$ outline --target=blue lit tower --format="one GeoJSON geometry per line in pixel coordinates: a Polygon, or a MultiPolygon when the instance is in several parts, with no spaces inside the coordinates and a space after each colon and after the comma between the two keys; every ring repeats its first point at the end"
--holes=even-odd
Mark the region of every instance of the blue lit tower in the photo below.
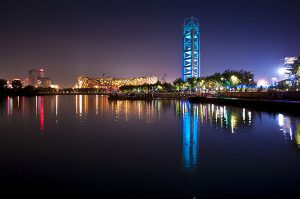
{"type": "Polygon", "coordinates": [[[198,19],[194,18],[195,17],[185,18],[184,22],[183,35],[184,35],[183,42],[183,62],[182,75],[182,79],[186,81],[188,78],[195,77],[197,78],[200,77],[200,37],[199,24],[198,19]]]}

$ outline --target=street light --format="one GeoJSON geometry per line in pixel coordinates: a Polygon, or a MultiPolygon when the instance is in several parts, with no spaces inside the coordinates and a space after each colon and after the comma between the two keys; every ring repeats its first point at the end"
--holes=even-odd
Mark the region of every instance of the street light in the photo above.
{"type": "Polygon", "coordinates": [[[258,88],[259,87],[262,86],[263,87],[267,87],[268,86],[268,82],[264,80],[259,80],[257,83],[258,88]]]}

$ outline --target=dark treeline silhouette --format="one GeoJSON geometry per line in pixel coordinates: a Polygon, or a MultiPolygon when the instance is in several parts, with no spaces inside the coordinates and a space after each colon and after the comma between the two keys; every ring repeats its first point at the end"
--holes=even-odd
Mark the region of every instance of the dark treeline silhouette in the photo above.
{"type": "Polygon", "coordinates": [[[52,93],[56,92],[56,90],[52,88],[36,88],[30,85],[23,88],[19,85],[14,86],[16,87],[11,88],[7,88],[2,85],[0,88],[0,96],[32,96],[37,95],[40,93],[52,93]]]}

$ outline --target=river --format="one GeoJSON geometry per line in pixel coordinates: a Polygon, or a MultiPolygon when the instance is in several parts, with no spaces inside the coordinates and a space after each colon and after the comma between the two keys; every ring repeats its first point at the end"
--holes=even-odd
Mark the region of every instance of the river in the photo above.
{"type": "Polygon", "coordinates": [[[76,95],[60,96],[17,97],[7,97],[0,100],[0,160],[1,192],[12,196],[20,195],[35,198],[51,198],[61,196],[67,198],[75,197],[84,198],[209,198],[217,197],[227,198],[264,198],[272,196],[290,198],[299,193],[300,161],[300,117],[277,112],[269,113],[256,111],[249,109],[209,104],[191,104],[186,101],[173,100],[133,101],[108,101],[107,96],[93,95],[76,95]]]}

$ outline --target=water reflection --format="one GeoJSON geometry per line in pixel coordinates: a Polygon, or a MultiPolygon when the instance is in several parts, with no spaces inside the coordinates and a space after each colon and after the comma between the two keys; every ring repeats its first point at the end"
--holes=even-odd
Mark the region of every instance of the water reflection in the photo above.
{"type": "MultiPolygon", "coordinates": [[[[252,112],[251,110],[244,108],[222,106],[218,106],[213,104],[190,104],[189,102],[181,101],[175,101],[175,111],[177,115],[182,121],[182,164],[185,170],[191,171],[198,166],[198,160],[201,153],[198,148],[199,148],[199,129],[203,126],[209,126],[217,130],[221,130],[226,133],[237,134],[242,131],[243,128],[252,128],[258,115],[258,121],[262,122],[262,112],[252,112]]],[[[300,119],[294,116],[287,115],[279,113],[281,114],[266,114],[269,118],[278,120],[279,132],[282,132],[284,140],[293,141],[293,138],[296,145],[300,148],[300,119]]]]}
{"type": "Polygon", "coordinates": [[[191,105],[187,102],[175,102],[177,116],[178,115],[184,117],[188,111],[192,116],[197,118],[195,119],[202,124],[208,124],[216,129],[222,129],[226,131],[230,130],[231,133],[236,133],[238,128],[247,127],[251,127],[252,121],[254,116],[250,110],[243,108],[244,109],[239,108],[223,106],[219,106],[212,104],[193,104],[191,105]]]}
{"type": "MultiPolygon", "coordinates": [[[[58,124],[59,114],[66,114],[62,109],[66,106],[72,106],[72,112],[68,107],[67,111],[69,115],[63,119],[76,116],[79,122],[85,122],[87,118],[96,116],[99,120],[102,118],[110,118],[116,122],[128,122],[132,120],[139,120],[147,123],[151,123],[165,119],[176,121],[176,119],[182,122],[182,157],[185,167],[192,167],[197,164],[198,160],[199,136],[199,130],[203,124],[223,132],[233,134],[239,134],[241,128],[252,128],[256,122],[262,122],[262,112],[254,112],[249,109],[224,106],[220,106],[212,104],[191,104],[185,101],[159,100],[154,100],[150,102],[140,101],[108,101],[107,96],[93,95],[57,96],[15,97],[6,97],[0,99],[0,114],[6,117],[10,120],[19,113],[22,113],[22,117],[27,117],[31,119],[35,116],[40,131],[45,131],[50,118],[55,118],[55,124],[58,124]],[[59,106],[63,97],[63,106],[59,106]]],[[[279,114],[267,115],[268,118],[277,122],[278,130],[282,135],[284,140],[295,142],[299,147],[300,143],[300,122],[298,117],[280,113],[279,114]]]]}
{"type": "Polygon", "coordinates": [[[207,124],[216,129],[221,129],[225,131],[229,131],[232,133],[237,133],[237,130],[242,127],[251,127],[253,116],[250,110],[246,109],[237,108],[222,106],[217,106],[213,104],[191,104],[186,101],[176,101],[175,104],[175,110],[177,114],[182,121],[182,156],[183,166],[185,170],[191,170],[197,167],[199,155],[199,130],[202,125],[207,125],[207,124]]]}
{"type": "Polygon", "coordinates": [[[95,115],[101,117],[112,117],[115,122],[122,121],[128,121],[132,119],[136,119],[143,120],[148,123],[150,123],[160,119],[161,114],[162,110],[164,112],[170,107],[173,102],[169,101],[150,101],[152,102],[144,101],[126,101],[128,100],[120,101],[108,101],[108,98],[106,96],[92,95],[91,96],[85,95],[76,95],[75,98],[75,114],[81,118],[91,115],[95,115]]]}
{"type": "Polygon", "coordinates": [[[182,109],[182,151],[183,167],[188,170],[197,166],[198,162],[198,134],[199,130],[198,125],[198,106],[192,105],[190,103],[184,102],[180,102],[179,104],[182,109]]]}
{"type": "Polygon", "coordinates": [[[161,102],[157,101],[148,102],[144,101],[113,101],[108,103],[109,108],[112,112],[112,116],[114,119],[114,121],[119,121],[123,119],[123,120],[128,121],[132,119],[144,120],[146,123],[150,123],[160,119],[159,114],[160,116],[161,108],[161,102]]]}
{"type": "Polygon", "coordinates": [[[278,114],[278,124],[280,128],[280,130],[283,134],[285,140],[291,140],[289,141],[293,140],[293,130],[295,127],[295,126],[294,122],[292,118],[284,115],[282,114],[278,114]]]}
{"type": "Polygon", "coordinates": [[[44,131],[45,120],[44,119],[44,96],[38,96],[38,105],[39,117],[40,131],[44,131]]]}

